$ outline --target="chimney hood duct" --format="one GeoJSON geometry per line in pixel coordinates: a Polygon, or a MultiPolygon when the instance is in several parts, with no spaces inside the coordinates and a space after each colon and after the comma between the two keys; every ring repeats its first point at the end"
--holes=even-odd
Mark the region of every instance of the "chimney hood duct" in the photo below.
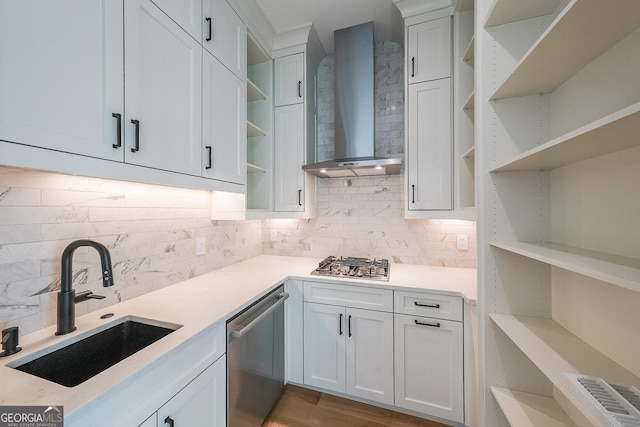
{"type": "Polygon", "coordinates": [[[320,177],[346,177],[399,174],[402,168],[402,158],[375,157],[374,152],[374,51],[373,22],[363,24],[335,31],[334,36],[334,91],[335,159],[303,166],[303,170],[320,177]]]}

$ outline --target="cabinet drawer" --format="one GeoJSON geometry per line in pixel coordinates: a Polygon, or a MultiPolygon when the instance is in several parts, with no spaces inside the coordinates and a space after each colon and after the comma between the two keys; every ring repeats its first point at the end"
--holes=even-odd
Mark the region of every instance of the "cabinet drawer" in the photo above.
{"type": "Polygon", "coordinates": [[[463,321],[462,300],[460,297],[427,293],[399,291],[395,291],[394,306],[394,312],[418,316],[423,316],[449,320],[459,321],[463,321]]]}
{"type": "Polygon", "coordinates": [[[325,283],[304,281],[304,301],[311,302],[374,310],[391,312],[393,309],[393,291],[388,289],[369,288],[361,286],[341,285],[325,283]]]}

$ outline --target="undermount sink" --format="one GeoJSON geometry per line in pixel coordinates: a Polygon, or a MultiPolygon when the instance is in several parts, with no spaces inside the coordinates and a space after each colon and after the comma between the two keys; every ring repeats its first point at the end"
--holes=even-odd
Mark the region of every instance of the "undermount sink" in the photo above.
{"type": "Polygon", "coordinates": [[[176,325],[125,316],[112,326],[95,331],[90,331],[88,336],[82,338],[53,351],[47,353],[34,359],[33,356],[17,360],[7,366],[68,387],[73,387],[80,384],[178,329],[181,325],[176,325]]]}

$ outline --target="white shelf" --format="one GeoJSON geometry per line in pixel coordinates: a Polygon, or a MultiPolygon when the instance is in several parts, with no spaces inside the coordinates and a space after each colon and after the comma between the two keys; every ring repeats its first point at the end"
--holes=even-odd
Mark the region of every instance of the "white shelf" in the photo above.
{"type": "Polygon", "coordinates": [[[263,168],[251,163],[247,163],[247,173],[265,173],[268,171],[267,170],[263,168]]]}
{"type": "Polygon", "coordinates": [[[470,95],[465,102],[463,106],[463,109],[468,110],[473,109],[475,104],[474,105],[475,97],[475,91],[473,91],[470,95]]]}
{"type": "Polygon", "coordinates": [[[465,158],[474,158],[475,156],[475,146],[472,146],[462,154],[462,157],[465,158]]]}
{"type": "Polygon", "coordinates": [[[266,132],[261,129],[249,121],[247,121],[247,137],[257,137],[266,136],[266,132]]]}
{"type": "Polygon", "coordinates": [[[473,36],[470,41],[463,55],[463,61],[467,61],[475,59],[474,58],[474,52],[475,54],[474,48],[475,36],[473,36]]]}
{"type": "Polygon", "coordinates": [[[552,169],[640,145],[640,102],[632,105],[566,134],[550,141],[507,161],[491,170],[492,172],[522,170],[537,170],[552,169]]]}
{"type": "Polygon", "coordinates": [[[514,242],[491,242],[492,246],[499,248],[530,258],[570,271],[634,291],[640,292],[640,260],[633,258],[619,256],[552,243],[514,242]]]}
{"type": "Polygon", "coordinates": [[[492,386],[491,391],[498,404],[510,425],[510,426],[527,427],[575,427],[575,425],[554,399],[549,397],[538,395],[492,386]]]}
{"type": "Polygon", "coordinates": [[[485,23],[485,27],[491,27],[506,24],[534,17],[547,15],[553,13],[560,3],[560,0],[546,0],[524,1],[502,0],[494,0],[490,8],[485,23]]]}
{"type": "Polygon", "coordinates": [[[267,97],[262,90],[255,85],[250,79],[247,79],[247,102],[262,101],[266,100],[267,97]]]}
{"type": "Polygon", "coordinates": [[[491,319],[524,354],[528,357],[566,399],[567,404],[571,405],[594,426],[606,426],[604,420],[595,408],[569,378],[563,374],[571,373],[596,376],[612,382],[619,381],[624,384],[640,386],[640,379],[631,372],[625,369],[552,320],[546,319],[494,314],[490,315],[491,319]]]}
{"type": "MultiPolygon", "coordinates": [[[[549,27],[523,57],[512,72],[498,88],[491,99],[498,99],[552,92],[573,75],[640,26],[640,2],[636,0],[618,0],[614,2],[581,0],[571,0],[549,27]]],[[[495,3],[508,3],[512,5],[516,2],[501,0],[495,3]]],[[[518,3],[538,3],[536,2],[517,2],[518,3]]]]}

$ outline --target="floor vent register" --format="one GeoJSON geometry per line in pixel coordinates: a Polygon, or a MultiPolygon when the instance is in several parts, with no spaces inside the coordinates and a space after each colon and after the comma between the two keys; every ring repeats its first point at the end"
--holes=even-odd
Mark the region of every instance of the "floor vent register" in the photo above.
{"type": "Polygon", "coordinates": [[[586,397],[609,422],[611,426],[618,427],[640,427],[640,390],[633,386],[612,384],[605,381],[602,378],[571,374],[566,374],[577,386],[586,397]]]}

